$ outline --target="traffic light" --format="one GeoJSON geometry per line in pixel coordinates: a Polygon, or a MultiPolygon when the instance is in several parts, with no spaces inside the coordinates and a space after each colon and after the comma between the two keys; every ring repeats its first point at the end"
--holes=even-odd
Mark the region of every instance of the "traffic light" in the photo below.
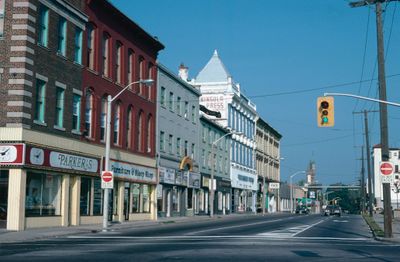
{"type": "Polygon", "coordinates": [[[321,127],[330,127],[334,126],[334,98],[332,97],[325,96],[323,97],[318,97],[317,104],[317,118],[318,126],[321,127]]]}

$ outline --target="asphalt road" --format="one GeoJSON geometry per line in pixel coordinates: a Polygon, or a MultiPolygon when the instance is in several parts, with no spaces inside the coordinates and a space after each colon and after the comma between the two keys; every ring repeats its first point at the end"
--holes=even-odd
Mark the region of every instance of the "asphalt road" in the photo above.
{"type": "Polygon", "coordinates": [[[217,218],[211,221],[204,221],[185,223],[168,223],[138,228],[125,229],[111,232],[102,232],[64,237],[33,242],[0,244],[0,261],[340,261],[362,260],[367,261],[398,261],[400,244],[391,244],[374,241],[368,227],[360,216],[354,215],[347,215],[340,217],[325,217],[318,215],[300,215],[281,214],[264,216],[240,216],[217,218]]]}

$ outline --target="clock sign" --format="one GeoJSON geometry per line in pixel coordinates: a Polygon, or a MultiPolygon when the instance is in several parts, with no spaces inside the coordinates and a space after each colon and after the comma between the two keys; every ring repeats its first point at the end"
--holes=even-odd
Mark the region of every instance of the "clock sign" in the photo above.
{"type": "Polygon", "coordinates": [[[44,150],[39,148],[31,148],[30,153],[30,162],[35,165],[43,165],[44,161],[44,150]]]}
{"type": "Polygon", "coordinates": [[[16,161],[17,159],[17,148],[13,145],[0,145],[0,163],[12,163],[16,161]]]}

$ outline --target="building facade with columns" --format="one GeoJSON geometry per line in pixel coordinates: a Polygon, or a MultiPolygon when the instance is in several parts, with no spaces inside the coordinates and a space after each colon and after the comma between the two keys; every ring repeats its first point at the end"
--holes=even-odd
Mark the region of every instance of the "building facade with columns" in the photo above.
{"type": "Polygon", "coordinates": [[[198,74],[196,78],[190,81],[201,91],[200,104],[211,110],[221,112],[221,118],[217,118],[212,116],[207,116],[212,120],[217,122],[222,126],[238,133],[232,135],[232,143],[230,151],[231,158],[230,175],[232,189],[231,196],[231,208],[232,212],[256,212],[257,178],[255,163],[255,151],[256,147],[255,138],[255,126],[257,114],[255,105],[241,92],[239,84],[234,82],[232,77],[227,70],[220,58],[216,50],[210,60],[198,74]]]}

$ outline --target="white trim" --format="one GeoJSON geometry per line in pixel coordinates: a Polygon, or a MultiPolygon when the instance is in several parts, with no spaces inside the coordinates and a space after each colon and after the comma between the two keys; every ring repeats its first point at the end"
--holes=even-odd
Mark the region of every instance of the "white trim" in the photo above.
{"type": "Polygon", "coordinates": [[[71,133],[75,134],[76,135],[82,135],[82,133],[78,130],[73,129],[72,131],[71,129],[71,133]]]}
{"type": "Polygon", "coordinates": [[[42,75],[38,73],[36,73],[36,78],[46,82],[48,82],[48,77],[42,75]]]}
{"type": "Polygon", "coordinates": [[[29,2],[14,2],[13,5],[14,8],[23,7],[27,7],[33,10],[33,11],[37,11],[37,7],[33,4],[29,2]]]}
{"type": "Polygon", "coordinates": [[[36,120],[33,121],[33,122],[38,125],[45,126],[47,126],[47,123],[36,120]]]}
{"type": "Polygon", "coordinates": [[[32,87],[33,85],[34,84],[30,81],[25,79],[9,79],[9,80],[8,84],[13,85],[24,85],[32,87]]]}
{"type": "Polygon", "coordinates": [[[7,117],[10,118],[24,118],[31,119],[31,114],[26,113],[22,112],[7,112],[7,117]]]}
{"type": "Polygon", "coordinates": [[[84,93],[80,90],[73,88],[73,93],[76,94],[80,95],[81,97],[83,94],[84,93]]]}
{"type": "Polygon", "coordinates": [[[35,53],[36,52],[32,49],[26,46],[11,46],[11,49],[9,49],[13,52],[26,52],[34,55],[35,53]]]}
{"type": "Polygon", "coordinates": [[[31,37],[26,35],[12,35],[11,38],[12,41],[27,41],[31,43],[35,44],[35,40],[31,37]]]}
{"type": "Polygon", "coordinates": [[[20,123],[7,123],[6,126],[8,128],[20,128],[31,129],[31,126],[29,125],[24,124],[20,123]]]}
{"type": "Polygon", "coordinates": [[[26,74],[32,76],[33,76],[33,72],[32,71],[25,68],[10,68],[9,73],[12,74],[18,74],[18,73],[22,74],[26,74]]]}
{"type": "Polygon", "coordinates": [[[21,96],[32,97],[32,92],[31,92],[24,90],[8,90],[8,95],[10,96],[14,95],[17,96],[21,96]]]}
{"type": "Polygon", "coordinates": [[[55,80],[55,85],[60,88],[65,89],[67,88],[67,85],[63,83],[56,81],[55,80]]]}
{"type": "Polygon", "coordinates": [[[28,102],[22,101],[8,101],[7,104],[7,106],[20,106],[28,108],[32,108],[32,104],[28,102]]]}
{"type": "Polygon", "coordinates": [[[12,30],[27,30],[35,34],[36,33],[36,29],[33,27],[29,25],[25,24],[13,24],[12,26],[12,30]]]}
{"type": "Polygon", "coordinates": [[[61,126],[54,125],[53,128],[57,130],[63,131],[67,130],[63,127],[59,127],[61,126]]]}
{"type": "Polygon", "coordinates": [[[34,23],[36,23],[36,18],[28,14],[13,14],[12,18],[15,20],[26,19],[34,23]]]}
{"type": "Polygon", "coordinates": [[[33,60],[26,57],[10,57],[10,62],[13,63],[17,63],[21,62],[22,63],[26,63],[31,65],[35,65],[34,64],[33,60]]]}

